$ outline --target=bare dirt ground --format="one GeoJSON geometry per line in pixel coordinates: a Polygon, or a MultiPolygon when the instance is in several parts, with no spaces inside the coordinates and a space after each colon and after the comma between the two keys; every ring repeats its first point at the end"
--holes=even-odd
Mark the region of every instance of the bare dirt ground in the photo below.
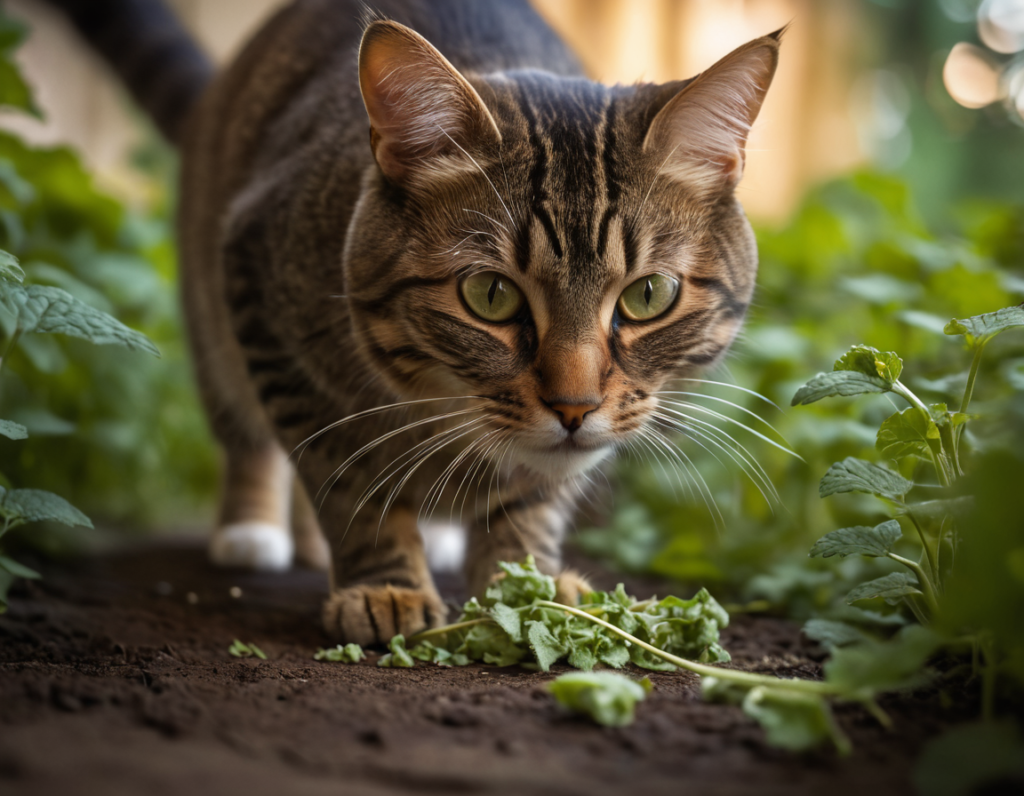
{"type": "MultiPolygon", "coordinates": [[[[318,625],[318,607],[326,586],[324,575],[300,571],[278,576],[235,573],[210,568],[199,545],[162,543],[46,571],[44,581],[17,587],[9,613],[0,618],[0,792],[5,794],[208,795],[470,793],[495,794],[773,794],[908,794],[913,761],[925,740],[970,715],[969,700],[933,692],[889,697],[882,702],[895,721],[895,731],[886,732],[856,707],[839,707],[838,718],[855,743],[855,754],[842,760],[829,750],[799,756],[768,748],[759,729],[736,708],[702,703],[696,678],[686,673],[650,674],[656,688],[630,727],[610,730],[564,714],[543,688],[556,675],[480,666],[447,669],[421,663],[413,670],[376,668],[374,655],[359,665],[314,662],[313,652],[326,643],[318,625]],[[227,649],[234,638],[259,645],[270,660],[232,659],[227,649]]],[[[742,668],[810,677],[818,676],[822,651],[800,637],[797,626],[774,618],[737,617],[722,639],[742,668]]],[[[664,584],[633,580],[626,587],[638,597],[667,592],[664,584]]],[[[447,598],[462,600],[458,582],[441,583],[447,598]]],[[[596,570],[596,586],[611,587],[619,579],[596,570]]]]}

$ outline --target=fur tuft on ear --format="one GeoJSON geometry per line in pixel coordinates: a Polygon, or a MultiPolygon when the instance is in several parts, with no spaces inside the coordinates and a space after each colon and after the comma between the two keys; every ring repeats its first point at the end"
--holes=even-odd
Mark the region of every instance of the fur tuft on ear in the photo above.
{"type": "Polygon", "coordinates": [[[494,119],[473,87],[428,41],[412,30],[393,21],[378,20],[370,23],[364,32],[359,53],[359,84],[371,127],[371,144],[378,166],[391,181],[402,183],[419,169],[472,169],[469,152],[500,143],[501,137],[494,119]]]}
{"type": "Polygon", "coordinates": [[[658,113],[650,125],[643,144],[644,151],[662,159],[661,173],[670,179],[688,184],[697,190],[709,192],[734,188],[742,177],[747,137],[760,109],[776,69],[783,29],[752,41],[738,48],[687,84],[658,113]]]}

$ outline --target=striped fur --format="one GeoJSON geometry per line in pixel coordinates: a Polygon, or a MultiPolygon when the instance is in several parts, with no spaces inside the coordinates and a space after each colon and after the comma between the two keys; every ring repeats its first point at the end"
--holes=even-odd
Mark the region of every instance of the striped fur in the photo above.
{"type": "Polygon", "coordinates": [[[743,144],[776,67],[779,35],[755,40],[694,80],[665,85],[600,86],[583,78],[572,56],[523,0],[497,2],[384,0],[363,36],[355,2],[300,0],[275,16],[204,96],[189,120],[184,139],[180,223],[185,305],[202,394],[230,464],[219,534],[251,523],[285,525],[293,488],[284,452],[293,452],[297,499],[312,501],[330,546],[331,592],[323,614],[328,632],[346,641],[374,642],[441,622],[445,613],[430,578],[416,526],[419,514],[451,513],[469,528],[467,578],[477,594],[487,585],[498,561],[533,554],[544,571],[559,572],[559,545],[587,471],[634,438],[651,420],[663,384],[719,360],[740,328],[754,285],[757,258],[752,232],[732,191],[742,170],[743,144]],[[518,286],[527,299],[518,316],[497,325],[479,319],[460,296],[460,279],[491,270],[518,286]],[[618,297],[634,280],[657,273],[678,279],[682,289],[666,314],[645,323],[628,322],[615,309],[618,297]],[[560,407],[582,407],[571,430],[560,407]]]}

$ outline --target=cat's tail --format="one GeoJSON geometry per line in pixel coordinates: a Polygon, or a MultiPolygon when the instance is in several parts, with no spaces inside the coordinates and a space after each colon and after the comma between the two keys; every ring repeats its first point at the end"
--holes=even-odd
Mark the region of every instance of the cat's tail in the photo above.
{"type": "Polygon", "coordinates": [[[46,0],[52,5],[64,11],[83,38],[107,60],[141,106],[147,111],[166,138],[173,143],[178,143],[184,119],[208,83],[213,72],[212,63],[170,9],[160,0],[46,0]]]}

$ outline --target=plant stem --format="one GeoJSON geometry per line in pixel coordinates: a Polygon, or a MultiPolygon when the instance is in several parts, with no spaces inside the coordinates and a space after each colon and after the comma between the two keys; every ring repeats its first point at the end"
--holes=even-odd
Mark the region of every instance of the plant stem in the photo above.
{"type": "Polygon", "coordinates": [[[927,537],[913,513],[908,511],[906,515],[909,517],[920,538],[924,552],[936,582],[938,581],[939,577],[937,562],[934,554],[929,545],[927,537]]]}
{"type": "Polygon", "coordinates": [[[1,370],[12,352],[21,335],[21,329],[16,329],[12,335],[5,348],[2,356],[0,356],[0,370],[1,370]]]}
{"type": "Polygon", "coordinates": [[[841,690],[835,686],[824,682],[781,678],[715,667],[680,658],[639,639],[623,630],[582,610],[550,601],[538,600],[536,605],[565,611],[599,624],[633,644],[678,667],[702,676],[710,676],[752,687],[764,686],[824,696],[841,694],[841,690]]]}
{"type": "Polygon", "coordinates": [[[407,640],[407,645],[413,646],[418,643],[432,637],[442,635],[485,623],[495,621],[489,617],[482,617],[476,619],[460,622],[422,631],[411,636],[407,640]]]}
{"type": "Polygon", "coordinates": [[[960,413],[966,413],[972,397],[974,386],[979,368],[982,354],[985,346],[988,342],[988,338],[982,338],[976,345],[970,369],[964,395],[959,410],[960,413]]]}
{"type": "Polygon", "coordinates": [[[922,567],[916,562],[893,553],[889,553],[888,557],[910,569],[917,577],[922,589],[923,595],[930,611],[934,617],[938,610],[938,602],[934,587],[928,575],[922,567]]]}

